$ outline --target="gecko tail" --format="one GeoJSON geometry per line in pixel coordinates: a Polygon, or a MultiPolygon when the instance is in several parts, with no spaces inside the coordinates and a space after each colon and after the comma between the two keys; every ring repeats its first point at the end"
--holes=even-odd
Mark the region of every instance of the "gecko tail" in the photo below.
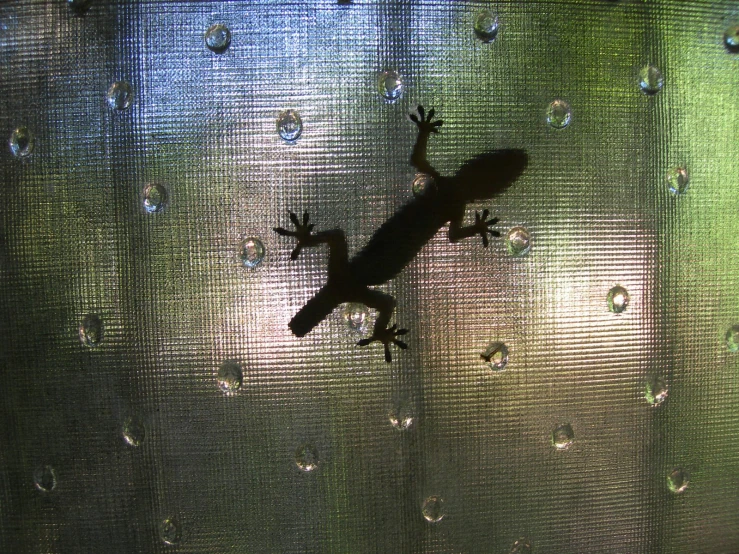
{"type": "Polygon", "coordinates": [[[293,318],[288,325],[295,336],[302,337],[306,335],[329,315],[342,301],[329,286],[325,286],[319,290],[293,318]]]}

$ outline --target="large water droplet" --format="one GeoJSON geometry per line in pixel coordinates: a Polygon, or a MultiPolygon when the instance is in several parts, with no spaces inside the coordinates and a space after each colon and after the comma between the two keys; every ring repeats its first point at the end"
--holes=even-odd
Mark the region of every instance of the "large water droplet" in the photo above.
{"type": "Polygon", "coordinates": [[[656,67],[652,65],[647,65],[642,68],[639,73],[639,86],[644,93],[648,95],[653,95],[659,92],[662,88],[664,83],[664,79],[660,70],[656,67]]]}
{"type": "Polygon", "coordinates": [[[401,399],[389,410],[388,417],[391,424],[396,430],[403,431],[410,429],[414,422],[414,417],[412,404],[405,399],[401,399]]]}
{"type": "Polygon", "coordinates": [[[79,338],[83,345],[90,347],[95,347],[99,345],[103,338],[104,330],[102,319],[97,314],[89,314],[84,316],[79,327],[79,338]]]}
{"type": "Polygon", "coordinates": [[[531,236],[527,229],[520,227],[514,227],[507,233],[507,247],[509,254],[515,257],[522,257],[529,253],[531,246],[531,236]]]}
{"type": "Polygon", "coordinates": [[[679,166],[680,167],[675,167],[668,170],[665,178],[670,192],[677,195],[685,193],[688,190],[690,181],[688,173],[685,167],[679,166]]]}
{"type": "Polygon", "coordinates": [[[111,109],[118,110],[124,110],[130,107],[133,101],[133,90],[130,84],[124,81],[119,81],[112,84],[108,90],[106,97],[107,104],[111,109]]]}
{"type": "Polygon", "coordinates": [[[35,144],[35,139],[27,127],[19,127],[12,132],[8,142],[11,154],[19,158],[24,158],[30,156],[33,152],[35,144]]]}
{"type": "Polygon", "coordinates": [[[416,174],[412,183],[412,192],[415,197],[428,196],[432,194],[436,191],[436,183],[433,177],[430,175],[422,173],[416,174]]]}
{"type": "Polygon", "coordinates": [[[243,381],[243,372],[241,367],[236,361],[228,360],[222,363],[218,371],[217,378],[219,388],[226,393],[233,393],[237,391],[241,388],[243,381]]]}
{"type": "Polygon", "coordinates": [[[282,139],[288,142],[296,141],[302,133],[303,127],[302,121],[299,113],[290,109],[280,113],[277,120],[277,129],[279,134],[282,139]]]}
{"type": "Polygon", "coordinates": [[[614,313],[621,313],[626,310],[630,301],[630,297],[628,292],[623,286],[616,286],[609,290],[607,297],[607,304],[610,311],[614,313]]]}
{"type": "Polygon", "coordinates": [[[531,544],[529,540],[525,538],[518,539],[520,540],[515,541],[510,551],[510,554],[526,554],[531,552],[531,544]]]}
{"type": "Polygon", "coordinates": [[[300,470],[306,472],[311,472],[318,468],[319,458],[316,448],[312,444],[306,443],[298,447],[295,453],[295,463],[300,470]]]}
{"type": "Polygon", "coordinates": [[[179,523],[173,517],[168,517],[161,522],[159,526],[159,534],[162,541],[168,545],[174,545],[178,543],[181,535],[179,523]]]}
{"type": "Polygon", "coordinates": [[[231,32],[224,24],[215,24],[208,28],[205,34],[204,39],[207,48],[218,54],[223,53],[229,46],[231,42],[231,32]]]}
{"type": "Polygon", "coordinates": [[[239,256],[244,266],[251,269],[256,268],[263,260],[265,256],[265,248],[262,242],[256,238],[249,238],[243,241],[239,249],[239,256]]]}
{"type": "Polygon", "coordinates": [[[401,76],[395,71],[388,70],[381,73],[378,79],[378,92],[386,102],[393,103],[401,98],[403,91],[403,84],[401,76]]]}
{"type": "Polygon", "coordinates": [[[481,357],[486,364],[494,371],[500,371],[504,370],[508,362],[509,351],[505,344],[501,342],[491,342],[483,353],[481,353],[481,357]]]}
{"type": "Polygon", "coordinates": [[[122,435],[126,443],[130,446],[137,447],[141,445],[145,439],[146,433],[145,427],[143,421],[136,416],[129,416],[124,422],[122,428],[122,435]]]}
{"type": "Polygon", "coordinates": [[[667,399],[669,391],[668,386],[664,379],[659,376],[651,376],[647,381],[645,389],[645,400],[652,406],[659,406],[667,399]]]}
{"type": "Polygon", "coordinates": [[[724,44],[728,51],[732,53],[739,53],[739,25],[733,25],[726,29],[724,36],[724,44]]]}
{"type": "Polygon", "coordinates": [[[35,486],[39,491],[47,493],[53,491],[57,484],[57,480],[55,471],[53,467],[49,465],[38,467],[34,472],[33,477],[35,486]]]}
{"type": "Polygon", "coordinates": [[[363,333],[367,327],[368,313],[366,306],[360,303],[347,303],[343,312],[343,319],[347,327],[352,331],[359,333],[363,333]]]}
{"type": "Polygon", "coordinates": [[[157,213],[162,211],[167,204],[168,196],[167,192],[164,186],[160,184],[150,184],[145,187],[143,194],[143,205],[146,212],[151,213],[157,213]]]}
{"type": "Polygon", "coordinates": [[[477,38],[486,43],[494,41],[497,36],[499,27],[499,19],[497,15],[490,11],[486,10],[477,14],[474,20],[474,31],[477,38]]]}
{"type": "Polygon", "coordinates": [[[570,424],[561,424],[554,429],[552,433],[552,443],[557,449],[562,450],[568,449],[574,443],[574,432],[570,424]]]}
{"type": "Polygon", "coordinates": [[[667,478],[668,487],[671,492],[678,494],[684,492],[687,488],[689,484],[689,476],[687,472],[681,468],[674,468],[667,478]]]}
{"type": "Polygon", "coordinates": [[[734,325],[728,329],[725,335],[725,339],[727,347],[730,352],[734,353],[739,352],[739,325],[734,325]]]}
{"type": "Polygon", "coordinates": [[[442,520],[444,516],[443,507],[443,500],[441,497],[433,495],[425,499],[422,508],[422,513],[424,518],[431,523],[437,523],[442,520]]]}
{"type": "Polygon", "coordinates": [[[557,99],[552,101],[547,108],[546,115],[547,123],[552,127],[556,129],[561,129],[566,127],[570,124],[572,117],[572,113],[570,105],[565,100],[557,99]]]}

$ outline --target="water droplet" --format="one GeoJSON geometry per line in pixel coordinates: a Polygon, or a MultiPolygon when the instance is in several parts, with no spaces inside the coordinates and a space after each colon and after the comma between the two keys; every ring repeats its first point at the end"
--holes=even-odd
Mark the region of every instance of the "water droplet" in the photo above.
{"type": "Polygon", "coordinates": [[[662,89],[664,82],[662,74],[658,68],[652,65],[647,65],[642,68],[639,73],[639,86],[644,93],[648,95],[653,95],[657,93],[662,89]]]}
{"type": "Polygon", "coordinates": [[[481,357],[490,368],[494,371],[500,371],[504,370],[508,362],[509,351],[505,344],[500,342],[491,342],[483,353],[481,353],[481,357]]]}
{"type": "Polygon", "coordinates": [[[53,491],[55,488],[57,483],[56,474],[54,468],[47,464],[46,466],[40,467],[35,470],[33,476],[35,486],[39,491],[47,493],[53,491]]]}
{"type": "Polygon", "coordinates": [[[256,238],[247,238],[241,245],[239,251],[239,256],[244,266],[251,269],[256,268],[263,260],[265,256],[265,248],[262,242],[256,238]]]}
{"type": "Polygon", "coordinates": [[[12,132],[8,142],[11,153],[18,158],[24,158],[30,156],[33,152],[35,144],[35,139],[27,127],[19,127],[12,132]]]}
{"type": "Polygon", "coordinates": [[[687,472],[680,468],[674,468],[667,478],[668,487],[671,492],[678,494],[684,492],[687,488],[689,484],[689,476],[687,472]]]}
{"type": "Polygon", "coordinates": [[[679,167],[674,167],[667,171],[666,176],[666,181],[670,192],[677,195],[685,193],[689,187],[689,176],[686,168],[681,166],[679,167]]]}
{"type": "Polygon", "coordinates": [[[568,422],[567,424],[561,424],[554,429],[552,433],[552,443],[557,449],[562,450],[568,449],[574,443],[574,433],[571,426],[568,422]]]}
{"type": "Polygon", "coordinates": [[[302,121],[299,113],[290,109],[280,113],[277,120],[277,129],[279,134],[282,139],[288,142],[296,141],[302,133],[303,127],[302,121]]]}
{"type": "Polygon", "coordinates": [[[400,400],[391,408],[388,414],[388,418],[391,424],[396,430],[403,431],[410,429],[414,422],[414,418],[412,406],[407,400],[400,400]]]}
{"type": "Polygon", "coordinates": [[[488,43],[494,41],[497,35],[499,27],[499,20],[498,16],[490,11],[485,10],[477,14],[474,20],[474,31],[476,36],[482,41],[488,43]]]}
{"type": "Polygon", "coordinates": [[[368,319],[368,312],[366,307],[360,303],[348,303],[343,312],[343,320],[349,329],[358,333],[363,333],[366,328],[368,319]]]}
{"type": "Polygon", "coordinates": [[[726,345],[730,352],[734,353],[739,352],[739,325],[734,325],[727,330],[725,337],[726,345]]]}
{"type": "Polygon", "coordinates": [[[423,516],[429,523],[437,523],[442,520],[444,516],[443,507],[443,499],[438,496],[430,496],[423,502],[422,511],[423,516]]]}
{"type": "Polygon", "coordinates": [[[726,29],[724,36],[724,42],[725,46],[729,52],[734,53],[739,53],[739,25],[734,25],[726,29]]]}
{"type": "Polygon", "coordinates": [[[149,184],[144,188],[143,197],[143,205],[146,212],[151,213],[156,213],[160,212],[165,208],[168,199],[168,195],[165,187],[160,184],[149,184]]]}
{"type": "Polygon", "coordinates": [[[436,184],[434,178],[430,175],[422,173],[416,174],[412,183],[412,191],[414,196],[417,197],[426,196],[432,194],[436,191],[436,184]]]}
{"type": "Polygon", "coordinates": [[[79,327],[79,336],[81,343],[89,347],[97,347],[103,338],[104,330],[102,319],[97,315],[93,314],[89,314],[84,316],[79,327]]]}
{"type": "Polygon", "coordinates": [[[208,49],[218,54],[223,53],[229,46],[231,42],[231,34],[229,29],[223,24],[215,24],[208,28],[204,37],[205,43],[208,49]]]}
{"type": "Polygon", "coordinates": [[[67,4],[71,10],[77,13],[82,13],[88,9],[90,4],[91,0],[67,0],[67,4]]]}
{"type": "Polygon", "coordinates": [[[159,534],[162,541],[168,545],[174,545],[178,543],[180,539],[180,529],[179,524],[176,519],[169,517],[161,521],[159,528],[159,534]]]}
{"type": "Polygon", "coordinates": [[[665,401],[668,396],[669,391],[668,386],[664,379],[658,376],[652,376],[647,381],[645,389],[645,400],[652,406],[659,406],[665,401]]]}
{"type": "Polygon", "coordinates": [[[630,298],[628,291],[622,286],[616,286],[609,290],[607,297],[607,301],[608,309],[613,313],[622,313],[629,306],[630,298]]]}
{"type": "Polygon", "coordinates": [[[556,99],[549,104],[546,111],[546,115],[547,123],[552,127],[556,129],[561,129],[566,127],[570,124],[572,117],[572,113],[570,105],[565,101],[560,99],[556,99]]]}
{"type": "Polygon", "coordinates": [[[300,470],[306,472],[311,472],[318,468],[319,461],[318,452],[314,446],[308,443],[300,445],[295,453],[295,463],[300,470]]]}
{"type": "Polygon", "coordinates": [[[218,371],[217,378],[219,387],[223,392],[230,393],[236,392],[241,388],[243,381],[243,372],[241,366],[236,361],[228,360],[222,363],[218,371]]]}
{"type": "Polygon", "coordinates": [[[401,77],[397,72],[388,70],[381,73],[378,79],[378,92],[383,97],[386,102],[391,103],[395,102],[401,98],[403,91],[403,85],[401,77]]]}
{"type": "Polygon", "coordinates": [[[516,541],[515,541],[510,551],[510,554],[522,554],[531,552],[531,544],[529,540],[525,538],[522,538],[516,541]]]}
{"type": "Polygon", "coordinates": [[[129,416],[124,422],[122,428],[122,434],[123,438],[128,445],[133,447],[137,447],[141,445],[145,438],[146,432],[144,424],[137,416],[129,416]]]}
{"type": "Polygon", "coordinates": [[[133,101],[133,90],[130,84],[124,81],[119,81],[112,84],[109,89],[106,96],[106,100],[110,108],[116,110],[124,110],[130,107],[133,101]]]}
{"type": "Polygon", "coordinates": [[[531,235],[524,227],[514,227],[507,233],[507,247],[509,254],[515,257],[522,257],[529,253],[531,245],[531,235]]]}

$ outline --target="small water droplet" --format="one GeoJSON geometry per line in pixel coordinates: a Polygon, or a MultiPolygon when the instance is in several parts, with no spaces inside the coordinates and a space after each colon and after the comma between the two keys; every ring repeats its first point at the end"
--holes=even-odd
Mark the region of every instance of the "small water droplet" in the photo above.
{"type": "Polygon", "coordinates": [[[516,541],[515,541],[510,551],[510,554],[522,554],[531,552],[531,544],[529,540],[525,538],[522,538],[516,541]]]}
{"type": "Polygon", "coordinates": [[[688,190],[690,181],[688,173],[685,167],[680,166],[669,169],[666,174],[666,181],[670,192],[677,195],[685,193],[688,190]]]}
{"type": "Polygon", "coordinates": [[[280,113],[277,120],[277,129],[279,134],[282,139],[288,142],[295,142],[300,136],[302,134],[303,126],[301,118],[298,112],[290,109],[280,113]]]}
{"type": "Polygon", "coordinates": [[[106,96],[106,100],[110,108],[116,110],[124,110],[130,107],[133,101],[133,90],[130,84],[124,81],[119,81],[112,84],[109,89],[106,96]]]}
{"type": "Polygon", "coordinates": [[[422,508],[422,513],[424,518],[431,523],[437,523],[441,521],[445,515],[443,511],[443,500],[441,497],[433,495],[425,499],[422,508]]]}
{"type": "Polygon", "coordinates": [[[662,88],[664,83],[664,79],[660,70],[656,67],[652,65],[647,65],[642,68],[639,73],[639,86],[644,93],[648,95],[653,95],[659,92],[662,88]]]}
{"type": "Polygon", "coordinates": [[[159,528],[159,535],[164,544],[170,545],[174,545],[178,543],[180,539],[180,529],[179,524],[176,519],[169,517],[161,521],[159,528]]]}
{"type": "Polygon", "coordinates": [[[319,461],[318,452],[312,444],[306,443],[298,447],[295,453],[295,463],[300,470],[306,472],[311,472],[318,468],[319,461]]]}
{"type": "Polygon", "coordinates": [[[499,20],[498,16],[490,11],[486,10],[477,14],[474,20],[474,31],[477,38],[484,42],[488,43],[494,41],[497,36],[499,25],[499,20]]]}
{"type": "Polygon", "coordinates": [[[205,34],[204,39],[207,48],[215,53],[220,54],[227,50],[231,42],[231,32],[224,24],[215,24],[208,28],[205,34]]]}
{"type": "Polygon", "coordinates": [[[630,297],[628,292],[623,286],[616,286],[609,290],[607,297],[607,301],[608,309],[613,313],[621,313],[626,310],[630,301],[630,297]]]}
{"type": "Polygon", "coordinates": [[[38,467],[34,472],[33,477],[35,486],[39,491],[47,493],[53,491],[57,484],[57,480],[55,471],[53,467],[49,465],[38,467]]]}
{"type": "Polygon", "coordinates": [[[403,91],[403,84],[401,76],[395,71],[388,70],[381,73],[378,79],[378,91],[385,101],[389,103],[395,102],[401,98],[403,91]]]}
{"type": "Polygon", "coordinates": [[[568,422],[567,424],[561,424],[554,429],[552,433],[552,444],[559,450],[564,450],[569,448],[574,443],[574,433],[571,426],[568,422]]]}
{"type": "Polygon", "coordinates": [[[508,362],[509,351],[505,344],[501,342],[491,342],[483,353],[481,353],[481,357],[492,371],[500,371],[504,370],[508,362]]]}
{"type": "Polygon", "coordinates": [[[95,347],[99,345],[103,338],[104,330],[102,319],[97,314],[89,314],[84,316],[79,327],[79,338],[83,345],[90,347],[95,347]]]}
{"type": "Polygon", "coordinates": [[[681,468],[674,468],[667,478],[668,487],[671,492],[678,494],[684,492],[687,488],[689,484],[689,476],[687,472],[681,468]]]}
{"type": "Polygon", "coordinates": [[[363,333],[366,329],[368,318],[368,312],[366,306],[360,303],[348,303],[343,312],[343,320],[349,329],[358,333],[363,333]]]}
{"type": "Polygon", "coordinates": [[[725,337],[726,345],[730,352],[734,353],[739,352],[739,325],[734,325],[727,330],[725,337]]]}
{"type": "Polygon", "coordinates": [[[556,99],[547,106],[546,115],[547,123],[552,127],[556,129],[562,129],[566,127],[570,124],[572,117],[572,113],[570,105],[565,101],[560,99],[556,99]]]}
{"type": "Polygon", "coordinates": [[[724,36],[724,44],[728,51],[732,53],[739,53],[739,25],[733,25],[726,29],[724,36]]]}
{"type": "Polygon", "coordinates": [[[645,389],[645,399],[650,405],[655,407],[660,405],[667,399],[669,392],[668,385],[662,377],[658,376],[651,376],[647,381],[645,389]]]}
{"type": "Polygon", "coordinates": [[[389,411],[388,418],[391,424],[396,430],[403,431],[410,429],[413,426],[414,418],[412,406],[408,401],[403,399],[398,401],[389,411]]]}
{"type": "Polygon", "coordinates": [[[422,173],[416,174],[412,183],[412,192],[415,197],[427,196],[433,194],[436,190],[436,183],[433,177],[430,175],[422,173]]]}
{"type": "Polygon", "coordinates": [[[27,127],[19,127],[12,132],[8,142],[11,153],[16,157],[21,158],[25,158],[31,155],[33,152],[35,144],[35,139],[27,127]]]}
{"type": "Polygon", "coordinates": [[[243,241],[239,249],[239,256],[244,266],[251,269],[256,268],[263,260],[265,256],[265,248],[262,242],[256,238],[249,238],[243,241]]]}
{"type": "Polygon", "coordinates": [[[122,428],[122,435],[124,440],[129,446],[136,447],[140,446],[144,441],[146,434],[144,423],[136,416],[129,416],[124,422],[122,428]]]}
{"type": "Polygon", "coordinates": [[[241,367],[236,361],[228,360],[222,363],[218,371],[217,378],[219,388],[226,393],[233,393],[237,391],[241,388],[243,381],[243,372],[241,367]]]}
{"type": "Polygon", "coordinates": [[[167,192],[164,186],[160,184],[149,184],[144,188],[143,197],[143,205],[146,212],[151,213],[157,213],[162,211],[167,204],[168,196],[167,192]]]}
{"type": "Polygon", "coordinates": [[[531,236],[527,229],[520,227],[514,227],[507,233],[507,247],[509,254],[515,257],[522,257],[529,253],[531,246],[531,236]]]}

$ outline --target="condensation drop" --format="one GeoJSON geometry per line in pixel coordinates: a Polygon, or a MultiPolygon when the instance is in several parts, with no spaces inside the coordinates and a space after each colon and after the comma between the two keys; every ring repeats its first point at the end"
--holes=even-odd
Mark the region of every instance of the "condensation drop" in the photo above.
{"type": "Polygon", "coordinates": [[[531,236],[527,229],[520,227],[514,227],[507,233],[507,247],[509,254],[515,257],[522,257],[529,253],[531,245],[531,236]]]}
{"type": "Polygon", "coordinates": [[[728,28],[727,28],[724,34],[724,44],[728,51],[732,53],[739,53],[739,25],[734,25],[728,28]]]}
{"type": "Polygon", "coordinates": [[[366,329],[368,318],[368,312],[366,307],[360,303],[347,303],[342,315],[344,321],[349,330],[359,333],[363,333],[366,329]]]}
{"type": "Polygon", "coordinates": [[[508,362],[509,351],[505,344],[500,342],[491,342],[483,353],[481,353],[481,357],[486,364],[494,371],[500,371],[504,370],[508,362]]]}
{"type": "Polygon", "coordinates": [[[169,517],[160,522],[159,533],[161,539],[164,544],[171,545],[177,544],[179,542],[181,533],[179,525],[176,519],[169,517]]]}
{"type": "Polygon", "coordinates": [[[10,152],[15,156],[19,158],[25,158],[31,155],[33,152],[35,144],[35,139],[27,127],[19,127],[12,132],[8,142],[10,152]]]}
{"type": "Polygon", "coordinates": [[[727,330],[725,337],[726,345],[730,352],[734,353],[739,352],[739,325],[734,325],[727,330]]]}
{"type": "Polygon", "coordinates": [[[298,112],[290,109],[282,112],[279,115],[276,123],[278,132],[282,139],[288,142],[296,141],[300,136],[302,134],[303,126],[301,118],[298,112]]]}
{"type": "Polygon", "coordinates": [[[391,103],[395,102],[401,98],[403,91],[403,84],[401,76],[395,71],[389,71],[389,70],[381,73],[378,79],[378,91],[385,101],[391,103]]]}
{"type": "Polygon", "coordinates": [[[564,450],[569,448],[574,443],[574,433],[570,423],[566,424],[561,424],[554,429],[552,433],[552,444],[559,450],[564,450]]]}
{"type": "Polygon", "coordinates": [[[318,452],[314,446],[308,443],[306,443],[298,447],[295,453],[295,463],[300,470],[306,472],[311,472],[318,468],[319,461],[318,452]]]}
{"type": "Polygon", "coordinates": [[[102,319],[97,314],[89,314],[84,316],[79,327],[79,338],[83,345],[90,347],[95,347],[99,345],[103,338],[104,330],[102,319]]]}
{"type": "Polygon", "coordinates": [[[124,110],[130,107],[133,101],[133,90],[130,84],[124,81],[119,81],[112,84],[108,90],[106,97],[107,104],[111,109],[118,110],[124,110]]]}
{"type": "Polygon", "coordinates": [[[510,554],[525,554],[531,552],[531,544],[529,540],[525,538],[520,538],[519,540],[515,541],[510,551],[510,554]]]}
{"type": "Polygon", "coordinates": [[[484,42],[488,43],[494,41],[497,36],[499,27],[499,20],[498,16],[490,11],[485,10],[479,13],[475,16],[473,29],[477,38],[484,42]]]}
{"type": "Polygon", "coordinates": [[[670,192],[677,195],[685,193],[688,190],[690,181],[688,173],[685,167],[679,166],[680,167],[675,167],[668,170],[665,178],[670,192]]]}
{"type": "Polygon", "coordinates": [[[256,238],[249,238],[243,241],[239,249],[239,256],[244,266],[251,269],[256,268],[263,260],[265,256],[265,248],[262,242],[256,238]]]}
{"type": "Polygon", "coordinates": [[[669,393],[669,389],[667,384],[663,378],[659,376],[653,376],[647,379],[645,390],[645,400],[652,406],[660,406],[667,398],[669,393]]]}
{"type": "Polygon", "coordinates": [[[47,466],[38,467],[34,472],[33,477],[35,486],[39,491],[47,493],[53,491],[57,484],[56,472],[52,466],[46,465],[47,466]]]}
{"type": "Polygon", "coordinates": [[[607,301],[608,309],[613,313],[621,313],[626,310],[630,301],[630,297],[628,292],[623,286],[616,286],[609,290],[607,297],[607,301]]]}
{"type": "Polygon", "coordinates": [[[674,468],[667,478],[668,487],[671,492],[678,494],[684,492],[687,488],[689,484],[689,476],[687,472],[680,468],[674,468]]]}
{"type": "Polygon", "coordinates": [[[243,372],[241,367],[236,361],[228,360],[222,363],[218,371],[217,378],[219,388],[226,393],[232,393],[237,391],[241,388],[243,381],[243,372]]]}
{"type": "Polygon", "coordinates": [[[165,208],[168,199],[168,195],[165,187],[160,184],[149,184],[144,188],[143,197],[143,205],[146,212],[151,213],[156,213],[160,212],[165,208]]]}
{"type": "Polygon", "coordinates": [[[204,39],[207,48],[218,54],[223,53],[229,46],[231,42],[231,32],[224,24],[215,24],[208,28],[205,34],[204,39]]]}
{"type": "Polygon", "coordinates": [[[642,68],[639,73],[639,86],[644,93],[648,95],[653,95],[659,92],[662,88],[664,83],[664,79],[660,70],[656,67],[652,65],[647,65],[642,68]]]}
{"type": "Polygon", "coordinates": [[[389,411],[388,418],[393,428],[400,431],[404,431],[410,429],[414,423],[414,417],[411,404],[406,400],[399,400],[389,411]]]}
{"type": "Polygon", "coordinates": [[[424,518],[431,523],[436,523],[442,520],[444,516],[443,507],[443,500],[441,497],[433,495],[425,499],[422,508],[422,513],[424,518]]]}
{"type": "Polygon", "coordinates": [[[129,416],[124,422],[122,428],[122,435],[124,440],[129,446],[136,447],[140,446],[144,441],[146,434],[144,423],[136,416],[129,416]]]}
{"type": "Polygon", "coordinates": [[[561,129],[566,127],[570,124],[572,117],[572,112],[569,104],[565,101],[560,99],[556,99],[549,104],[546,111],[546,115],[547,123],[552,127],[556,129],[561,129]]]}
{"type": "Polygon", "coordinates": [[[416,174],[412,183],[412,192],[415,197],[427,196],[434,193],[436,189],[436,184],[434,178],[430,175],[422,173],[416,174]]]}

